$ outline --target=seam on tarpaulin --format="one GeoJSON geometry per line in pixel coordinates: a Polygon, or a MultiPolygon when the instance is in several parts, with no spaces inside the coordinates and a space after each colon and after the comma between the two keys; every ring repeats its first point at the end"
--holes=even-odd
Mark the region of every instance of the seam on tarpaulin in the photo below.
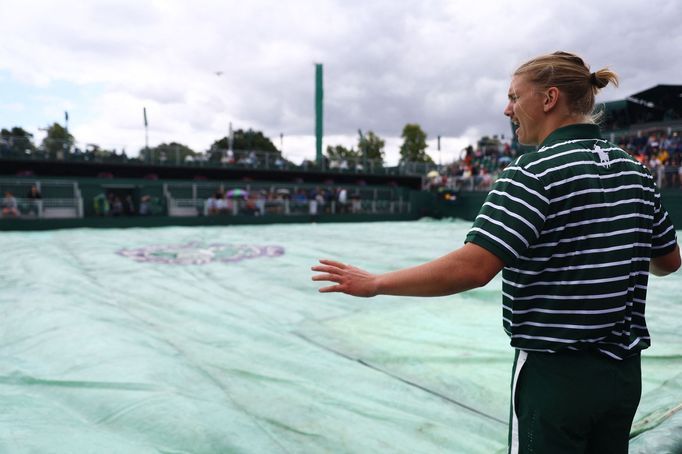
{"type": "Polygon", "coordinates": [[[361,359],[355,358],[347,354],[338,351],[311,339],[303,334],[296,332],[291,333],[311,344],[342,357],[382,373],[411,386],[415,387],[421,390],[440,398],[450,403],[491,420],[502,424],[506,426],[508,425],[507,421],[502,420],[494,416],[490,415],[435,391],[417,383],[404,378],[387,370],[361,359]]]}

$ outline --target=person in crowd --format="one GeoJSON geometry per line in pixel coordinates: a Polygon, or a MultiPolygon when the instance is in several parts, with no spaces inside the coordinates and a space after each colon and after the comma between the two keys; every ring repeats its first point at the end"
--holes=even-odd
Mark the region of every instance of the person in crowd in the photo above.
{"type": "Polygon", "coordinates": [[[267,193],[263,190],[259,191],[254,191],[253,198],[254,196],[254,202],[257,210],[256,214],[261,216],[265,215],[266,211],[266,205],[267,193]]]}
{"type": "Polygon", "coordinates": [[[112,216],[120,216],[124,214],[124,207],[123,203],[121,199],[118,195],[112,193],[111,201],[111,210],[110,212],[112,216]]]}
{"type": "Polygon", "coordinates": [[[327,201],[330,199],[329,192],[327,189],[318,189],[315,196],[317,203],[318,208],[318,212],[322,214],[326,213],[328,209],[327,201]]]}
{"type": "Polygon", "coordinates": [[[100,193],[93,197],[93,205],[94,211],[97,216],[108,216],[110,211],[110,204],[108,196],[103,193],[100,193]]]}
{"type": "Polygon", "coordinates": [[[489,190],[493,180],[491,174],[484,167],[480,172],[478,179],[477,189],[483,191],[489,190]]]}
{"type": "Polygon", "coordinates": [[[241,214],[252,216],[260,215],[260,210],[259,210],[256,202],[258,197],[258,192],[254,191],[249,194],[239,212],[241,214]]]}
{"type": "Polygon", "coordinates": [[[27,198],[33,200],[43,199],[42,198],[42,196],[39,190],[36,185],[32,185],[27,194],[27,198]]]}
{"type": "Polygon", "coordinates": [[[130,216],[135,215],[136,211],[133,199],[131,194],[127,194],[125,198],[124,206],[124,210],[126,215],[130,216]]]}
{"type": "Polygon", "coordinates": [[[362,211],[362,203],[360,194],[356,191],[350,196],[351,212],[351,213],[356,214],[361,213],[362,211]]]}
{"type": "Polygon", "coordinates": [[[348,198],[347,190],[343,187],[339,187],[341,188],[337,188],[337,195],[338,211],[339,213],[343,213],[347,212],[348,198]]]}
{"type": "Polygon", "coordinates": [[[314,281],[329,281],[331,285],[318,289],[321,293],[340,292],[365,298],[377,295],[433,296],[448,295],[483,286],[503,269],[503,326],[515,351],[511,388],[509,432],[509,453],[554,452],[627,454],[631,424],[641,396],[640,352],[652,343],[644,314],[649,273],[662,276],[678,270],[681,262],[675,229],[663,205],[651,174],[623,150],[601,138],[593,117],[596,93],[603,87],[619,82],[615,73],[606,68],[592,73],[580,56],[562,51],[530,59],[514,72],[508,93],[509,101],[503,113],[516,125],[520,144],[539,145],[539,150],[522,155],[504,169],[491,190],[461,248],[425,264],[384,274],[373,274],[345,263],[326,259],[312,267],[314,281]]]}
{"type": "Polygon", "coordinates": [[[143,195],[140,199],[139,210],[138,212],[140,216],[147,216],[151,214],[151,197],[148,195],[143,195]]]}
{"type": "Polygon", "coordinates": [[[304,188],[299,188],[294,194],[292,198],[292,203],[293,209],[297,212],[304,212],[306,207],[308,203],[308,197],[304,188]]]}
{"type": "Polygon", "coordinates": [[[320,201],[324,204],[324,200],[320,193],[319,188],[318,189],[310,192],[309,201],[308,199],[309,213],[310,215],[315,216],[318,214],[320,201]]]}
{"type": "Polygon", "coordinates": [[[19,217],[20,213],[18,208],[18,204],[16,199],[11,191],[7,191],[4,193],[4,197],[2,201],[2,213],[3,217],[9,216],[14,217],[19,217]]]}
{"type": "Polygon", "coordinates": [[[28,201],[27,205],[29,214],[33,214],[38,215],[40,212],[40,205],[42,202],[42,196],[37,186],[36,185],[32,185],[28,192],[26,197],[28,201]]]}
{"type": "Polygon", "coordinates": [[[220,191],[216,193],[216,212],[219,214],[233,214],[233,204],[237,204],[238,201],[230,198],[225,194],[220,191]]]}
{"type": "Polygon", "coordinates": [[[205,202],[205,210],[204,208],[205,215],[214,215],[218,214],[219,210],[218,205],[218,201],[220,197],[220,194],[216,192],[211,195],[205,202]]]}

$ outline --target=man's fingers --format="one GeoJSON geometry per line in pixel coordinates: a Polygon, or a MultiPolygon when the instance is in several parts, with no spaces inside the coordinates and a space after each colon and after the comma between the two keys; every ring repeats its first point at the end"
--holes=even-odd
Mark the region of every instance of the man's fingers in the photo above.
{"type": "Polygon", "coordinates": [[[322,274],[318,275],[314,275],[312,278],[313,281],[329,281],[339,283],[341,283],[341,277],[337,275],[331,274],[322,274]]]}
{"type": "Polygon", "coordinates": [[[328,265],[343,269],[347,267],[348,266],[340,262],[326,259],[320,259],[319,262],[325,265],[328,265]]]}
{"type": "Polygon", "coordinates": [[[340,268],[332,266],[324,266],[318,265],[311,267],[312,272],[313,271],[325,273],[339,273],[342,271],[340,268]]]}
{"type": "Polygon", "coordinates": [[[317,292],[324,293],[339,292],[343,292],[342,286],[338,285],[333,285],[335,286],[331,286],[320,288],[317,292]]]}

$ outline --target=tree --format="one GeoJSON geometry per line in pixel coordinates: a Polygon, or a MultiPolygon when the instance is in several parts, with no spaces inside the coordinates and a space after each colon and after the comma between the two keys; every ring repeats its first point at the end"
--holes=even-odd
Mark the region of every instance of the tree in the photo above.
{"type": "Polygon", "coordinates": [[[10,130],[3,128],[0,132],[0,154],[15,157],[22,157],[35,152],[36,148],[33,142],[33,135],[19,127],[14,127],[10,130]]]}
{"type": "Polygon", "coordinates": [[[140,150],[140,158],[145,161],[149,160],[154,161],[163,161],[183,163],[188,156],[194,158],[199,154],[186,145],[175,142],[163,143],[155,147],[140,150]]]}
{"type": "MultiPolygon", "coordinates": [[[[260,131],[255,131],[251,129],[245,130],[240,129],[233,132],[233,150],[239,150],[275,152],[279,152],[279,151],[271,140],[260,131]]],[[[212,144],[211,149],[229,149],[229,137],[223,137],[212,144]]]]}
{"type": "Polygon", "coordinates": [[[46,152],[49,158],[56,158],[63,157],[69,153],[75,142],[74,136],[69,133],[68,130],[57,123],[54,123],[46,129],[47,135],[43,141],[41,146],[46,152]]]}
{"type": "Polygon", "coordinates": [[[378,136],[374,132],[370,131],[365,135],[360,135],[358,143],[358,149],[360,150],[360,154],[365,156],[367,159],[380,161],[383,165],[384,157],[384,151],[385,141],[378,136]]]}
{"type": "Polygon", "coordinates": [[[87,143],[85,151],[85,155],[87,160],[93,159],[103,161],[110,160],[115,153],[111,150],[103,148],[97,144],[87,143]]]}
{"type": "Polygon", "coordinates": [[[419,124],[406,124],[401,135],[404,141],[400,148],[400,162],[416,162],[432,164],[435,162],[425,151],[428,146],[426,142],[427,135],[424,133],[419,124]]]}
{"type": "Polygon", "coordinates": [[[338,160],[348,160],[346,159],[354,160],[360,158],[361,156],[360,152],[351,147],[350,149],[347,148],[341,145],[336,145],[334,146],[328,145],[325,153],[328,158],[333,161],[338,160]]]}
{"type": "MultiPolygon", "coordinates": [[[[251,129],[245,130],[240,129],[233,132],[233,140],[232,149],[242,151],[260,151],[277,153],[279,155],[281,154],[272,141],[260,131],[255,131],[251,129]]],[[[224,151],[229,149],[229,137],[223,137],[212,144],[208,152],[210,161],[220,161],[224,155],[224,151]]]]}

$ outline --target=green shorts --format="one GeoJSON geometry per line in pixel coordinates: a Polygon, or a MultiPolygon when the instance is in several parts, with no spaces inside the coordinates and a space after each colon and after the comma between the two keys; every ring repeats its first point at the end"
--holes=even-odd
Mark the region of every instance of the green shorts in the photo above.
{"type": "Polygon", "coordinates": [[[624,360],[611,359],[597,352],[529,353],[517,350],[512,375],[512,391],[509,432],[509,454],[546,453],[551,454],[572,453],[627,454],[630,429],[641,395],[641,363],[639,354],[624,360]]]}

